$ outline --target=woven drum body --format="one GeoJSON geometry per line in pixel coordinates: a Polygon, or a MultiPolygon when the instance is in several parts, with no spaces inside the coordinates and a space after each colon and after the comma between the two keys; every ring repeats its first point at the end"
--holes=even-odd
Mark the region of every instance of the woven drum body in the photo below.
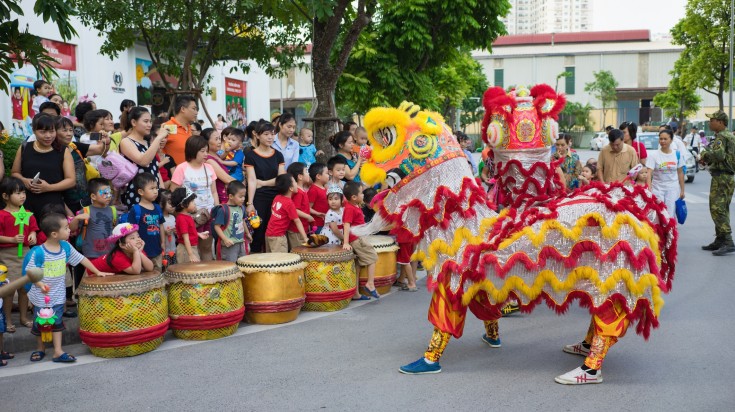
{"type": "Polygon", "coordinates": [[[80,325],[80,337],[95,356],[110,358],[133,356],[152,351],[162,343],[164,335],[169,326],[168,308],[164,277],[160,273],[148,272],[140,275],[119,275],[104,277],[84,277],[78,289],[79,299],[78,305],[80,325]]]}
{"type": "MultiPolygon", "coordinates": [[[[375,277],[374,281],[375,287],[379,294],[386,294],[390,292],[391,288],[397,277],[397,256],[398,246],[393,238],[389,236],[373,235],[362,238],[375,248],[378,256],[378,260],[375,266],[375,277]]],[[[361,267],[359,272],[360,276],[360,284],[361,288],[360,293],[366,296],[370,296],[364,287],[368,278],[367,267],[361,267]]]]}
{"type": "Polygon", "coordinates": [[[304,269],[306,265],[297,254],[283,253],[265,253],[240,257],[236,263],[244,275],[242,280],[245,299],[246,313],[245,317],[247,322],[257,324],[277,324],[289,322],[295,320],[305,300],[304,269]]]}
{"type": "Polygon", "coordinates": [[[242,284],[240,279],[242,275],[234,263],[223,261],[213,261],[197,263],[185,263],[169,266],[165,274],[169,299],[168,307],[173,334],[178,338],[186,340],[210,340],[228,336],[236,332],[239,324],[243,320],[244,306],[242,284]]]}
{"type": "Polygon", "coordinates": [[[356,288],[355,255],[350,251],[345,251],[339,246],[329,245],[315,248],[303,247],[295,247],[292,252],[298,254],[307,265],[304,271],[305,279],[306,301],[302,310],[313,311],[338,311],[348,306],[356,288]]]}

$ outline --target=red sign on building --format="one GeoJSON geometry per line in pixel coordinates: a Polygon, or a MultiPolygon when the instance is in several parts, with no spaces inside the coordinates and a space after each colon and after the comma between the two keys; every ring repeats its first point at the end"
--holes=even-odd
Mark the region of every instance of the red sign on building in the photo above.
{"type": "Polygon", "coordinates": [[[49,57],[53,58],[57,63],[52,63],[51,66],[57,69],[65,70],[76,71],[76,56],[75,45],[65,43],[46,39],[42,39],[41,43],[48,53],[49,57]]]}

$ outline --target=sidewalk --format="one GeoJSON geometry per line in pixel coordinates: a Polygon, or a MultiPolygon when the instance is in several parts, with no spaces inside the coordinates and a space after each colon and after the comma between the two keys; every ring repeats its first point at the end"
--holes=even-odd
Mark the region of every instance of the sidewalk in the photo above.
{"type": "MultiPolygon", "coordinates": [[[[18,353],[36,351],[37,345],[36,336],[31,334],[31,329],[23,326],[19,320],[19,313],[13,312],[11,316],[13,322],[16,326],[16,333],[3,333],[4,343],[4,350],[13,353],[18,353]]],[[[79,317],[73,318],[62,318],[67,328],[63,333],[63,344],[66,345],[81,343],[78,331],[79,327],[79,317]]],[[[50,347],[52,343],[47,343],[46,346],[50,347]]]]}

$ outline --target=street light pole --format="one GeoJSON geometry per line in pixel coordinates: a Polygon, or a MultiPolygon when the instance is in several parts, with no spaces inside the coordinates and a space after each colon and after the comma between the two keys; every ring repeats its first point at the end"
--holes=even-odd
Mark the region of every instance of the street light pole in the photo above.
{"type": "Polygon", "coordinates": [[[732,119],[733,99],[733,35],[734,25],[733,21],[735,8],[735,0],[731,0],[730,16],[729,39],[729,113],[729,119],[732,119]]]}

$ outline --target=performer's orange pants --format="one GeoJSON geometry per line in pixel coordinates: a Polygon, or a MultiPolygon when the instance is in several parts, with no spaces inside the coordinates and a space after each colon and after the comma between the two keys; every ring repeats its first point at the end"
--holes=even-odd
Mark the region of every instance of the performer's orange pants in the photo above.
{"type": "Polygon", "coordinates": [[[451,336],[458,338],[462,336],[466,313],[468,308],[477,318],[484,321],[487,336],[493,339],[498,339],[498,320],[502,315],[499,309],[492,306],[486,292],[479,292],[467,307],[458,302],[453,304],[448,299],[448,289],[444,284],[439,284],[433,294],[428,316],[429,320],[435,327],[429,346],[425,354],[425,358],[431,361],[439,361],[451,336]]]}
{"type": "MultiPolygon", "coordinates": [[[[487,336],[493,339],[498,339],[498,320],[502,315],[499,309],[492,306],[486,293],[480,291],[466,308],[460,302],[452,304],[447,297],[448,291],[444,284],[439,284],[433,294],[428,316],[429,320],[435,327],[428,348],[424,355],[427,360],[436,362],[440,359],[451,337],[458,338],[462,336],[466,313],[468,308],[478,318],[484,321],[487,336]]],[[[608,300],[603,306],[603,310],[593,316],[584,342],[591,344],[590,352],[584,363],[588,367],[594,369],[600,369],[609,348],[625,335],[629,323],[626,313],[618,303],[608,300]]]]}
{"type": "Polygon", "coordinates": [[[629,322],[627,315],[620,304],[607,300],[603,306],[606,309],[600,313],[593,315],[587,334],[583,342],[590,344],[590,352],[584,362],[585,366],[598,370],[602,367],[603,362],[609,348],[615,344],[619,339],[625,335],[629,322]]]}

